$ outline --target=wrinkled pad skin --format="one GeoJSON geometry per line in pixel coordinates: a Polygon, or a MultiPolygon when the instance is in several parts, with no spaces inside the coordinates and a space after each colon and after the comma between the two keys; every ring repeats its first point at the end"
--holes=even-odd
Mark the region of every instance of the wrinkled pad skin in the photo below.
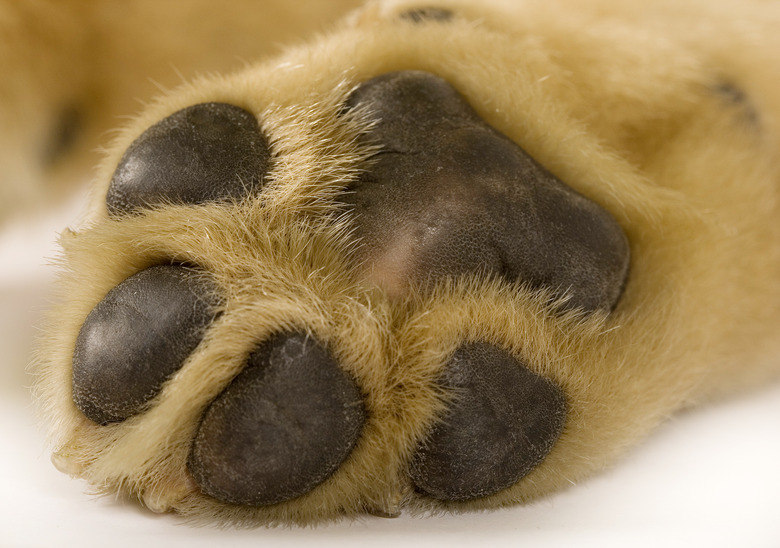
{"type": "Polygon", "coordinates": [[[115,215],[130,212],[145,207],[167,203],[194,204],[224,200],[239,200],[261,187],[270,162],[269,146],[254,115],[240,107],[223,103],[202,103],[180,110],[147,129],[126,151],[113,176],[106,198],[109,213],[115,215]]]}
{"type": "Polygon", "coordinates": [[[380,284],[393,293],[410,281],[421,283],[474,272],[498,273],[510,282],[518,281],[572,295],[566,306],[585,310],[612,309],[619,298],[628,271],[629,247],[622,229],[605,210],[556,179],[509,139],[486,124],[446,81],[429,73],[408,71],[384,74],[360,85],[348,100],[348,107],[367,106],[378,122],[365,138],[381,148],[371,165],[343,199],[355,212],[356,233],[363,243],[369,263],[379,272],[380,284]]]}
{"type": "Polygon", "coordinates": [[[541,462],[554,445],[564,427],[567,405],[563,391],[550,381],[534,373],[504,350],[485,343],[472,343],[459,347],[445,368],[440,380],[442,387],[452,395],[453,403],[414,454],[411,466],[411,477],[418,491],[428,496],[445,501],[463,501],[490,495],[514,484],[541,462]]]}
{"type": "Polygon", "coordinates": [[[184,266],[166,265],[148,268],[132,276],[111,290],[88,315],[77,337],[73,359],[72,381],[74,402],[87,418],[101,424],[122,421],[141,411],[145,405],[158,394],[166,380],[179,369],[200,342],[205,329],[213,320],[218,302],[213,285],[201,272],[184,266]]]}
{"type": "Polygon", "coordinates": [[[188,466],[202,492],[224,502],[247,505],[268,505],[291,499],[306,493],[331,476],[347,457],[359,439],[365,415],[361,393],[353,379],[342,370],[326,348],[310,335],[299,333],[283,333],[275,336],[260,346],[250,357],[246,367],[209,407],[204,416],[191,450],[188,466]]]}

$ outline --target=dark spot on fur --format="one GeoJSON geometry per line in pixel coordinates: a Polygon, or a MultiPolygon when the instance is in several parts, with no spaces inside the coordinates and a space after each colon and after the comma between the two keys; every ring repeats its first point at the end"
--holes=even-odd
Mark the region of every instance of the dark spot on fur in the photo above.
{"type": "Polygon", "coordinates": [[[509,139],[486,124],[450,84],[436,76],[424,72],[408,71],[385,74],[362,84],[349,98],[346,106],[366,105],[378,120],[365,139],[381,148],[370,166],[342,199],[353,210],[356,234],[364,244],[360,251],[373,279],[390,293],[403,294],[408,283],[425,283],[447,277],[480,271],[570,296],[567,307],[611,310],[619,299],[628,270],[629,248],[625,233],[608,212],[557,179],[509,139]]]}
{"type": "Polygon", "coordinates": [[[760,118],[754,105],[745,91],[734,84],[729,82],[722,82],[712,87],[716,94],[720,97],[728,104],[739,109],[742,118],[749,126],[758,127],[760,124],[760,118]]]}
{"type": "Polygon", "coordinates": [[[179,369],[201,340],[205,329],[213,320],[217,303],[214,284],[200,271],[185,266],[169,265],[148,268],[128,278],[109,292],[88,315],[79,333],[75,347],[72,378],[74,402],[87,418],[101,424],[123,420],[143,410],[144,406],[159,393],[165,381],[179,369]]]}
{"type": "Polygon", "coordinates": [[[267,341],[250,356],[248,365],[217,398],[205,413],[192,447],[188,464],[190,471],[204,493],[224,502],[246,505],[267,505],[295,498],[308,492],[332,475],[352,451],[360,435],[365,416],[361,393],[353,379],[345,373],[323,345],[306,333],[279,334],[267,341]]]}
{"type": "Polygon", "coordinates": [[[399,18],[412,22],[416,24],[428,22],[446,22],[452,19],[454,15],[452,11],[448,9],[435,7],[422,7],[418,8],[412,9],[400,13],[399,18]]]}
{"type": "Polygon", "coordinates": [[[562,390],[548,380],[534,373],[504,350],[485,343],[461,345],[444,369],[441,381],[442,387],[453,394],[454,400],[448,410],[416,451],[411,464],[411,477],[417,489],[423,494],[444,501],[464,501],[493,494],[514,484],[542,461],[552,448],[564,427],[567,405],[562,390]]]}
{"type": "Polygon", "coordinates": [[[76,106],[72,104],[62,108],[55,122],[48,141],[46,143],[42,155],[43,164],[49,167],[54,165],[70,151],[77,141],[83,127],[83,121],[82,114],[76,106]]]}
{"type": "Polygon", "coordinates": [[[106,199],[110,214],[120,214],[146,207],[168,203],[191,204],[229,200],[239,200],[261,188],[270,162],[270,148],[253,114],[239,107],[223,103],[203,103],[180,110],[147,129],[126,151],[113,176],[106,199]]]}

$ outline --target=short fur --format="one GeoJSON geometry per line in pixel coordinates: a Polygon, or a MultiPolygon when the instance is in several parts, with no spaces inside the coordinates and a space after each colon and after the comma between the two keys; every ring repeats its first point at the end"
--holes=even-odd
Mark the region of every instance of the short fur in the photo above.
{"type": "MultiPolygon", "coordinates": [[[[478,3],[443,0],[430,3],[453,10],[452,20],[414,23],[397,15],[418,5],[408,1],[371,3],[353,13],[329,33],[232,74],[196,78],[153,101],[112,140],[98,171],[89,215],[77,229],[63,236],[61,304],[54,309],[36,361],[37,393],[52,427],[55,461],[68,472],[87,478],[99,491],[125,490],[156,510],[172,509],[197,519],[242,525],[316,522],[367,512],[466,510],[522,503],[564,488],[608,466],[676,410],[775,378],[780,374],[780,141],[780,8],[766,1],[661,1],[643,5],[612,0],[478,3]],[[482,277],[443,281],[434,291],[392,300],[369,284],[360,266],[351,261],[350,219],[337,215],[338,196],[373,152],[357,143],[370,122],[370,111],[339,116],[340,105],[353,86],[381,73],[409,69],[429,70],[450,82],[485,120],[513,140],[560,179],[611,212],[628,235],[632,256],[628,284],[614,313],[555,315],[544,293],[482,277]],[[241,367],[250,350],[269,333],[288,327],[308,330],[327,343],[364,392],[370,419],[355,451],[335,475],[304,497],[267,508],[231,507],[201,495],[183,465],[199,414],[241,367]],[[564,432],[545,461],[511,488],[469,503],[440,503],[413,492],[405,471],[412,452],[450,398],[434,382],[448,356],[464,341],[487,341],[506,349],[565,390],[570,408],[564,432]],[[143,414],[106,428],[83,417],[71,401],[70,364],[77,333],[87,314],[115,284],[149,265],[171,260],[196,263],[213,273],[228,297],[222,314],[193,355],[143,414]],[[205,101],[227,101],[256,113],[277,158],[264,195],[238,203],[197,207],[168,205],[139,216],[109,219],[103,202],[109,180],[123,152],[144,129],[182,107],[205,101]]],[[[147,55],[129,56],[117,40],[129,33],[143,51],[185,49],[177,62],[188,75],[197,70],[211,40],[251,13],[242,1],[215,22],[206,17],[194,29],[207,38],[183,42],[184,26],[160,37],[141,28],[159,3],[134,2],[122,24],[88,9],[87,30],[99,37],[109,72],[99,73],[79,56],[64,61],[53,50],[41,67],[13,85],[31,88],[51,111],[67,97],[54,95],[44,81],[55,76],[44,69],[72,62],[85,79],[101,89],[102,102],[74,91],[89,122],[84,135],[94,135],[137,88],[118,89],[162,70],[147,55]]],[[[79,19],[68,28],[48,20],[57,9],[79,18],[78,1],[59,8],[42,1],[23,15],[19,33],[28,48],[38,46],[27,25],[56,28],[63,43],[79,42],[79,19]]],[[[310,32],[315,19],[292,14],[280,28],[310,32]]],[[[268,48],[265,42],[230,52],[258,55],[268,48]]],[[[76,148],[57,161],[80,163],[76,148]]],[[[0,14],[17,10],[3,3],[0,14]]]]}

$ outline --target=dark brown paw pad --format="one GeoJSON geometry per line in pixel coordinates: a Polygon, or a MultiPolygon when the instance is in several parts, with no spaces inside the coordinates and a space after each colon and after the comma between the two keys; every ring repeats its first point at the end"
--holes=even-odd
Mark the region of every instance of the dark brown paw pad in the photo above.
{"type": "Polygon", "coordinates": [[[417,450],[412,460],[410,473],[417,490],[423,494],[442,501],[463,501],[491,495],[514,484],[543,460],[558,439],[565,423],[567,404],[562,390],[550,381],[536,374],[504,350],[485,343],[461,345],[446,366],[440,380],[441,386],[453,397],[450,406],[417,450]]]}
{"type": "Polygon", "coordinates": [[[252,354],[246,367],[210,406],[204,415],[190,453],[188,466],[202,492],[224,502],[247,505],[267,505],[295,498],[308,492],[332,475],[352,451],[360,435],[365,416],[362,396],[357,386],[322,345],[306,334],[296,333],[278,335],[263,344],[252,354]]]}
{"type": "Polygon", "coordinates": [[[157,396],[166,380],[178,370],[202,339],[205,329],[213,319],[218,301],[213,285],[205,274],[197,269],[172,265],[151,267],[132,276],[110,291],[88,316],[80,330],[75,347],[72,378],[74,402],[86,417],[100,424],[122,421],[140,412],[150,400],[157,396]]]}
{"type": "Polygon", "coordinates": [[[191,204],[227,200],[239,200],[261,187],[270,162],[270,148],[253,114],[239,107],[223,103],[202,103],[185,108],[169,116],[146,130],[126,151],[113,176],[106,198],[109,213],[116,215],[147,207],[168,203],[191,204]]]}
{"type": "Polygon", "coordinates": [[[449,83],[429,73],[407,71],[382,75],[362,84],[349,98],[348,106],[366,106],[378,120],[366,139],[381,148],[372,165],[351,188],[345,200],[356,214],[356,228],[372,278],[390,293],[403,294],[409,283],[423,283],[474,272],[490,273],[569,296],[567,307],[587,310],[612,309],[619,299],[628,270],[629,247],[621,227],[604,209],[567,186],[537,163],[515,143],[485,123],[449,83]]]}

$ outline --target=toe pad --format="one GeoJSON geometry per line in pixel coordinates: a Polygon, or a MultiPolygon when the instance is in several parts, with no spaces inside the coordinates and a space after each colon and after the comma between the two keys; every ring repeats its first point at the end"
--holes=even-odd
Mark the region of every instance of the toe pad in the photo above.
{"type": "Polygon", "coordinates": [[[443,501],[462,501],[490,495],[512,485],[534,468],[549,452],[563,429],[567,407],[563,392],[550,381],[534,373],[504,350],[485,343],[461,345],[446,367],[441,380],[442,387],[454,395],[451,407],[434,427],[414,456],[411,467],[411,476],[418,490],[424,494],[443,501]]]}
{"type": "Polygon", "coordinates": [[[181,367],[184,361],[201,341],[204,330],[212,321],[217,301],[213,285],[200,271],[177,265],[167,265],[148,268],[132,276],[111,290],[86,318],[77,338],[73,359],[72,383],[74,402],[86,417],[100,424],[121,421],[141,411],[145,404],[158,394],[164,382],[181,367]]]}
{"type": "Polygon", "coordinates": [[[209,407],[204,416],[191,450],[188,467],[204,493],[225,502],[244,505],[269,505],[297,497],[308,492],[333,474],[357,443],[365,417],[361,394],[355,382],[343,371],[325,348],[310,336],[299,333],[278,335],[267,341],[252,354],[246,367],[209,407]]]}
{"type": "Polygon", "coordinates": [[[239,200],[261,186],[270,161],[269,146],[254,115],[240,107],[223,103],[203,103],[180,110],[147,129],[126,151],[113,176],[106,198],[109,212],[114,215],[130,212],[145,207],[168,203],[193,204],[230,199],[239,200]]]}

